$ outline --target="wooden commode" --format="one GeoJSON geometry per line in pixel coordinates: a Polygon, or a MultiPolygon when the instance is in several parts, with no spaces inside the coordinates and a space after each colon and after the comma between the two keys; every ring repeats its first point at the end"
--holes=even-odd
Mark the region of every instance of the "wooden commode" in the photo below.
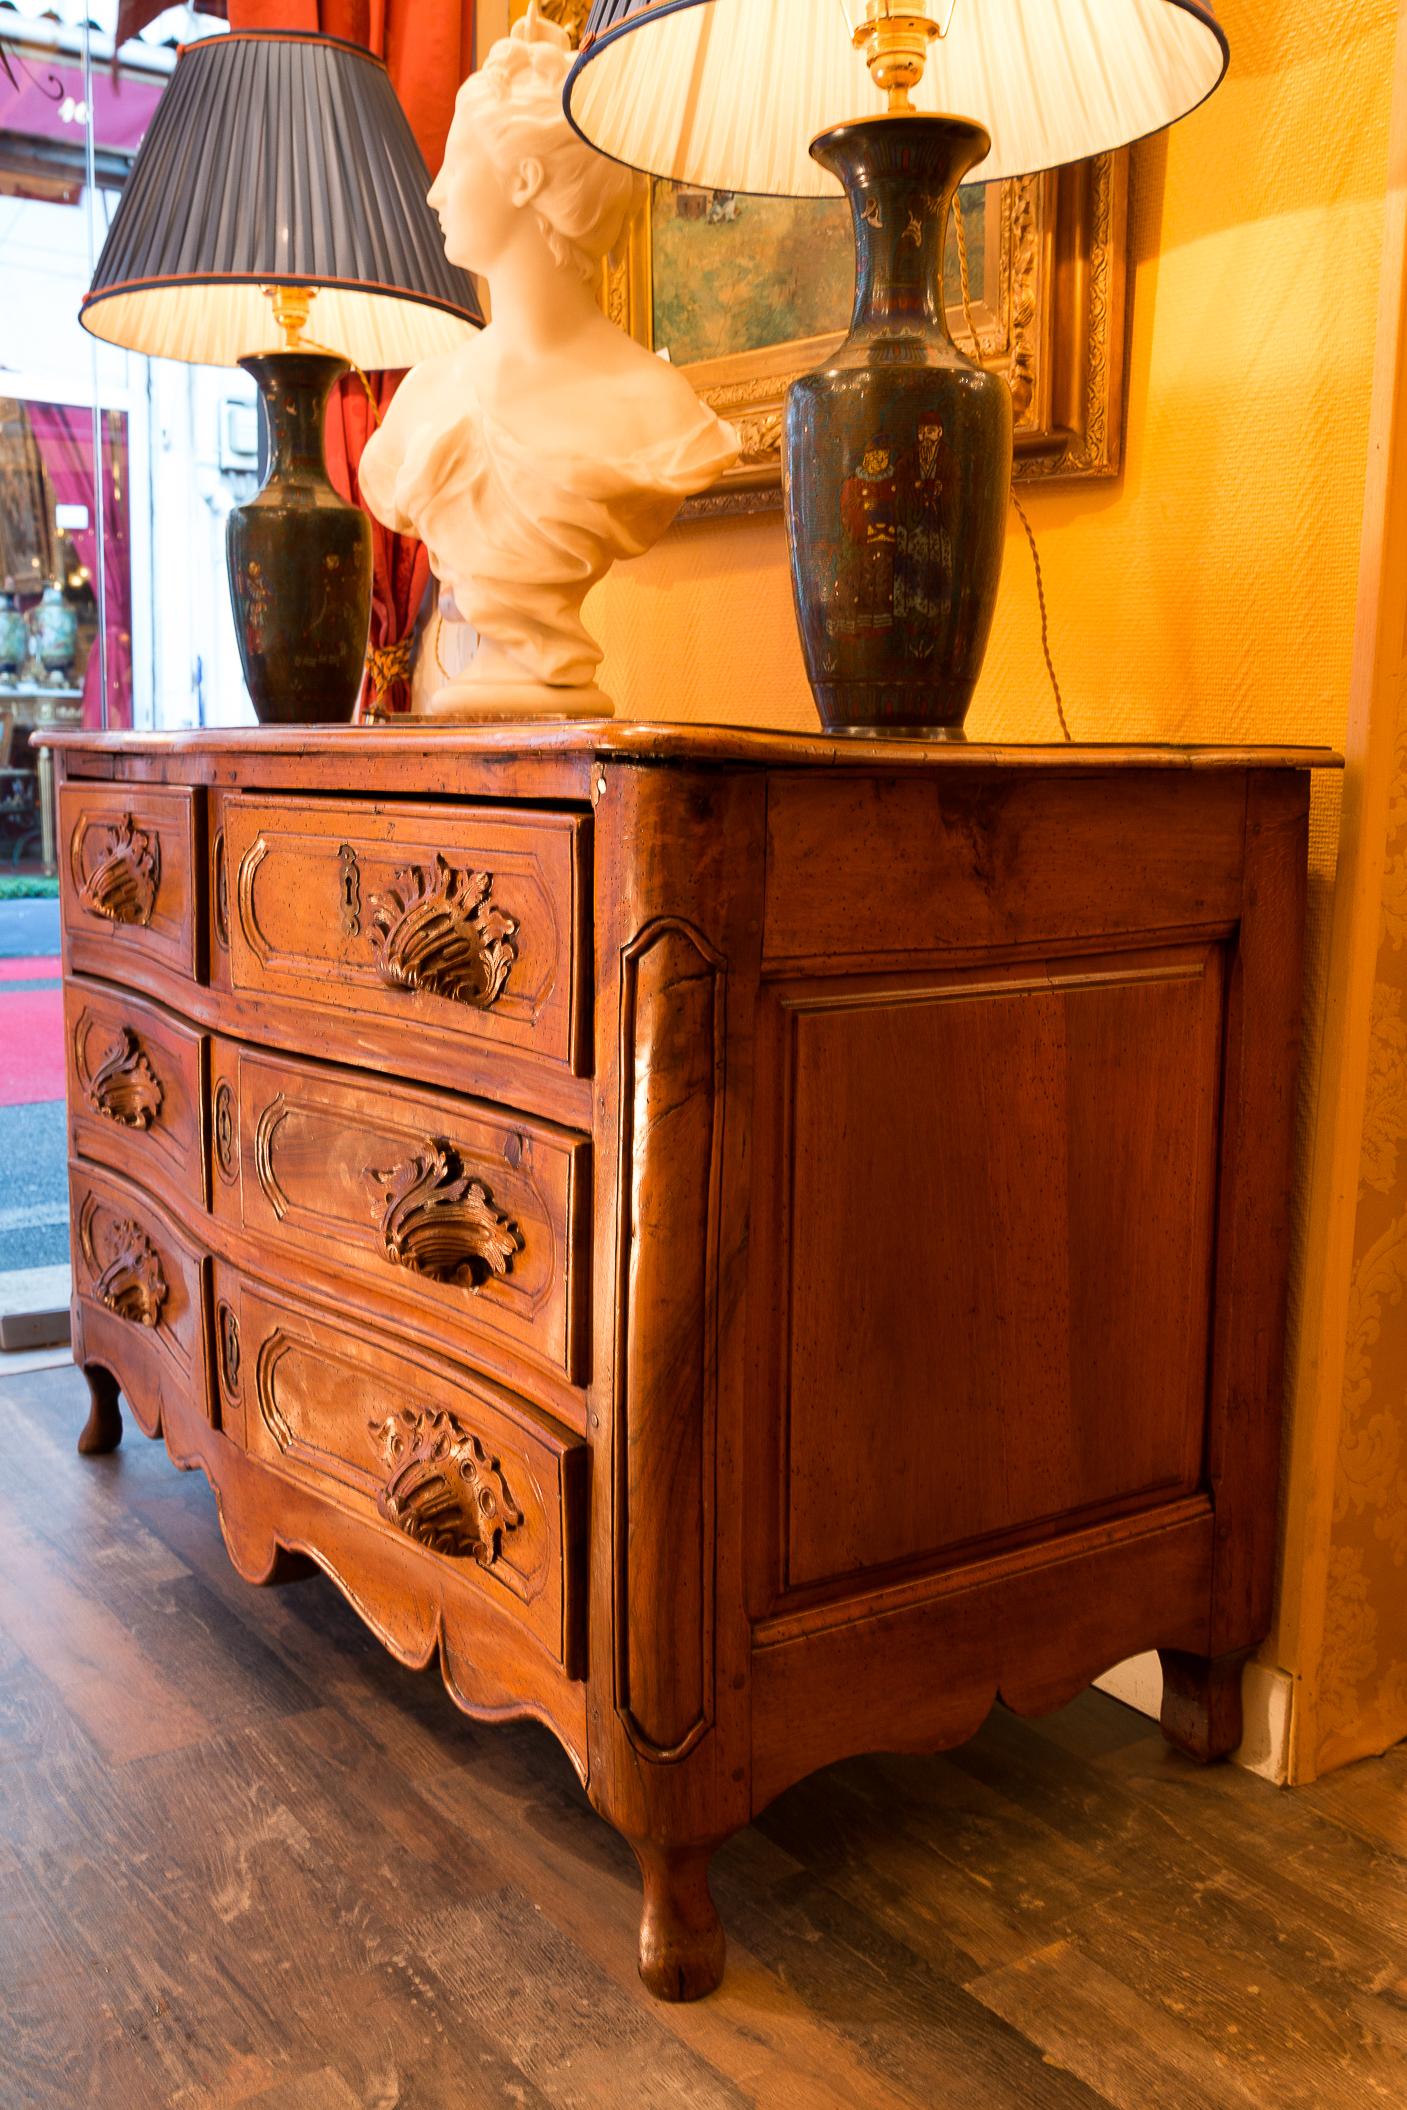
{"type": "Polygon", "coordinates": [[[1269,1629],[1310,771],[1326,752],[920,746],[629,724],[51,737],[58,754],[76,1353],[93,1391],[84,1451],[117,1444],[119,1387],[140,1427],[210,1478],[233,1562],[257,1583],[323,1567],[398,1658],[440,1664],[454,1701],[476,1716],[534,1715],[550,1727],[644,1872],[641,1972],[656,1994],[687,1999],[718,1982],[725,1943],[705,1882],[710,1851],[792,1781],[849,1753],[955,1745],[1000,1698],[1023,1713],[1056,1707],[1122,1657],[1162,1651],[1167,1735],[1204,1759],[1238,1741],[1240,1665],[1269,1629]]]}

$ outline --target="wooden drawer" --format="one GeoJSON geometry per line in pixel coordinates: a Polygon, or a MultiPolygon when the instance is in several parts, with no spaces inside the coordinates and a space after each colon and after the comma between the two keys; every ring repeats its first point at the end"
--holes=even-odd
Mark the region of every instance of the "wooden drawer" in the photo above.
{"type": "Polygon", "coordinates": [[[239,1214],[243,1229],[259,1237],[356,1270],[377,1294],[392,1290],[450,1323],[473,1360],[511,1369],[513,1351],[524,1351],[576,1382],[583,1373],[589,1315],[587,1290],[590,1205],[589,1144],[566,1130],[485,1104],[365,1079],[352,1072],[222,1043],[215,1060],[222,1093],[234,1071],[240,1145],[239,1214]]]}
{"type": "Polygon", "coordinates": [[[204,1205],[209,1193],[203,1141],[205,1037],[158,1006],[82,979],[69,982],[64,993],[68,1102],[73,1148],[79,1157],[101,1163],[204,1205]]]}
{"type": "Polygon", "coordinates": [[[193,979],[198,972],[197,823],[195,796],[191,790],[142,785],[97,785],[77,781],[63,784],[59,799],[63,923],[70,940],[71,965],[117,979],[132,972],[144,959],[193,979]]]}
{"type": "Polygon", "coordinates": [[[173,1382],[205,1400],[205,1374],[200,1257],[160,1204],[123,1180],[78,1163],[70,1163],[74,1292],[97,1322],[84,1352],[98,1361],[106,1360],[97,1341],[109,1336],[120,1347],[115,1373],[128,1390],[127,1354],[148,1367],[151,1396],[159,1401],[162,1383],[173,1382]]]}
{"type": "Polygon", "coordinates": [[[1246,786],[1236,773],[1127,771],[1112,779],[1091,759],[1088,774],[1010,768],[937,771],[928,779],[816,772],[781,773],[769,782],[763,957],[866,971],[919,954],[1086,940],[1232,924],[1240,914],[1246,786]]]}
{"type": "Polygon", "coordinates": [[[237,992],[285,998],[367,1018],[401,1020],[423,1035],[463,1037],[584,1071],[589,1062],[589,948],[586,942],[588,818],[490,808],[338,802],[324,808],[306,801],[235,796],[224,803],[231,983],[237,992]]]}
{"type": "Polygon", "coordinates": [[[242,1413],[245,1448],[423,1548],[425,1560],[486,1593],[573,1675],[580,1675],[584,1628],[586,1448],[582,1441],[535,1411],[444,1363],[350,1325],[223,1266],[217,1270],[214,1325],[228,1414],[242,1413]]]}

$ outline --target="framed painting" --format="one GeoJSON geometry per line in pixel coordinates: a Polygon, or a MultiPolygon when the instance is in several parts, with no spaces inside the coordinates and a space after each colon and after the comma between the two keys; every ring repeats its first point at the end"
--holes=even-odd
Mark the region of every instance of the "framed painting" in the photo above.
{"type": "MultiPolygon", "coordinates": [[[[704,399],[738,428],[744,445],[738,464],[689,513],[749,510],[779,502],[782,404],[790,379],[820,364],[845,332],[853,287],[853,246],[846,203],[707,192],[655,179],[646,210],[637,215],[604,266],[602,300],[612,318],[685,371],[704,399]]],[[[1027,479],[1110,477],[1119,469],[1122,428],[1127,262],[1128,154],[1125,150],[1050,173],[965,189],[960,196],[969,269],[970,306],[984,364],[1006,375],[1014,400],[1016,476],[1027,479]]],[[[950,232],[946,269],[950,327],[960,346],[972,348],[960,287],[957,245],[950,232]]]]}

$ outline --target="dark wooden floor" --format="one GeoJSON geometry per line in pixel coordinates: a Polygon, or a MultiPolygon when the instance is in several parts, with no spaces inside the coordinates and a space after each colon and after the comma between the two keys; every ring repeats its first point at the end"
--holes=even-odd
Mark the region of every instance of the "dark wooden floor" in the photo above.
{"type": "Polygon", "coordinates": [[[634,1979],[637,1880],[628,1851],[592,1813],[553,1741],[533,1727],[478,1729],[457,1714],[434,1676],[397,1667],[322,1578],[263,1592],[241,1585],[225,1559],[209,1490],[132,1431],[114,1458],[82,1462],[72,1451],[85,1400],[75,1373],[8,1379],[0,1404],[0,2108],[445,2110],[754,2105],[770,2110],[1216,2110],[1222,2105],[1354,2110],[1407,2103],[1407,1758],[1402,1751],[1291,1797],[1224,1766],[1204,1774],[1166,1754],[1146,1722],[1097,1694],[1036,1725],[996,1713],[975,1743],[950,1758],[852,1761],[794,1789],[717,1858],[715,1889],[731,1938],[723,1991],[691,2009],[657,2007],[634,1979]]]}

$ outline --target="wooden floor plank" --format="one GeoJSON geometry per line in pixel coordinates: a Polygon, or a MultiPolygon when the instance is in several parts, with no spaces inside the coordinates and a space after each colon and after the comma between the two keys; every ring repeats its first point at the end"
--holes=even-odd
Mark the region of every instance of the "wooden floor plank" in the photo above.
{"type": "Polygon", "coordinates": [[[1366,1759],[1330,1774],[1298,1794],[1318,1814],[1363,1838],[1385,1845],[1396,1853],[1407,1857],[1407,1746],[1399,1746],[1381,1757],[1366,1759]]]}
{"type": "Polygon", "coordinates": [[[127,1633],[96,1591],[79,1588],[61,1573],[50,1548],[27,1528],[18,1505],[0,1488],[0,1625],[114,1765],[199,1742],[212,1733],[209,1719],[187,1704],[162,1670],[127,1633]]]}
{"type": "Polygon", "coordinates": [[[883,2078],[921,2101],[925,2089],[951,2110],[989,2110],[993,2103],[1022,2103],[1034,2110],[1095,2110],[1100,2100],[1077,2076],[1052,2069],[1033,2039],[983,2009],[966,1988],[953,1985],[928,1966],[915,1947],[889,1933],[828,1890],[822,1876],[808,1872],[793,1888],[758,1899],[738,1885],[718,1888],[720,1909],[753,1951],[777,1973],[807,2009],[824,2017],[883,2078]]]}
{"type": "Polygon", "coordinates": [[[1064,1837],[952,1766],[907,1758],[849,1761],[793,1788],[762,1816],[761,1830],[802,1853],[821,1825],[829,1825],[832,1841],[826,1880],[843,1895],[861,1901],[893,1931],[914,1943],[944,1973],[963,1983],[979,1968],[994,1968],[1049,1945],[1065,1928],[1071,1915],[1120,1889],[1119,1869],[1064,1837]]]}
{"type": "Polygon", "coordinates": [[[1148,1717],[1123,1702],[1108,1708],[1091,1709],[1064,1707],[1049,1715],[1022,1718],[1033,1733],[1054,1743],[1074,1755],[1089,1758],[1097,1758],[1147,1740],[1152,1726],[1148,1717]]]}
{"type": "Polygon", "coordinates": [[[0,1796],[3,1792],[4,1769],[9,1765],[44,1758],[56,1759],[79,1747],[96,1757],[95,1747],[74,1715],[64,1705],[51,1681],[30,1661],[4,1631],[0,1629],[0,1796]]]}
{"type": "Polygon", "coordinates": [[[519,1890],[506,1888],[481,1896],[448,1913],[415,1923],[407,1933],[438,1985],[472,2027],[485,2027],[500,2041],[512,2040],[515,2062],[555,2110],[614,2110],[622,2102],[655,2100],[686,2110],[749,2110],[749,2099],[668,2030],[667,2020],[624,1991],[519,1890]]]}
{"type": "Polygon", "coordinates": [[[1082,1955],[1076,1943],[1062,1942],[974,1982],[973,1995],[1030,2038],[1059,2069],[1077,2075],[1104,2101],[1120,2110],[1269,2110],[1269,2099],[1244,2082],[1231,2056],[1171,2022],[1082,1955]]]}
{"type": "MultiPolygon", "coordinates": [[[[255,2096],[247,2096],[237,2099],[253,2110],[365,2110],[369,2098],[358,2094],[344,2078],[330,2067],[321,2071],[278,2082],[255,2096]]],[[[211,2104],[199,2106],[199,2110],[224,2110],[224,2105],[211,2104]]],[[[383,2097],[388,2106],[395,2103],[395,2095],[383,2097]]],[[[196,2110],[196,2105],[180,2105],[178,2110],[196,2110]]]]}
{"type": "MultiPolygon", "coordinates": [[[[644,1993],[634,1969],[634,1949],[639,1909],[639,1881],[629,1850],[596,1819],[558,1762],[554,1777],[544,1777],[530,1757],[514,1779],[503,1779],[492,1765],[476,1764],[461,1781],[447,1774],[427,1785],[426,1795],[455,1822],[462,1821],[469,1799],[490,1818],[495,1858],[627,1998],[730,2079],[748,2100],[773,2110],[915,2110],[915,2097],[890,2085],[825,2016],[807,2008],[778,1975],[766,1968],[732,1928],[727,1975],[721,1994],[703,2003],[661,2009],[644,1993]]],[[[746,1861],[754,1894],[797,1872],[789,1857],[779,1865],[746,1833],[721,1850],[715,1865],[715,1884],[725,1883],[731,1864],[746,1861]]]]}
{"type": "Polygon", "coordinates": [[[1120,1800],[1142,1812],[1202,1858],[1215,1860],[1232,1878],[1264,1896],[1285,1925],[1315,1930],[1332,1954],[1357,1968],[1390,1952],[1407,1968],[1407,1859],[1379,1841],[1327,1818],[1306,1795],[1274,1787],[1232,1767],[1201,1767],[1151,1744],[1131,1747],[1100,1763],[1099,1772],[1120,1800]],[[1278,1850],[1267,1858],[1259,1842],[1265,1828],[1272,1827],[1278,1850]]]}
{"type": "Polygon", "coordinates": [[[1292,1977],[1285,1949],[1295,1938],[1231,1883],[1205,1886],[1195,1893],[1166,1882],[1140,1888],[1135,1912],[1131,1893],[1079,1919],[1077,1941],[1083,1956],[1230,2063],[1256,2097],[1277,2110],[1319,2110],[1324,2103],[1348,2100],[1357,2089],[1363,2102],[1401,2106],[1404,2078],[1401,2052],[1372,2015],[1373,2004],[1351,1977],[1294,1952],[1292,1977]]]}
{"type": "Polygon", "coordinates": [[[44,1861],[29,1859],[0,1844],[0,2102],[9,2110],[63,2110],[156,2100],[118,2085],[117,2076],[130,2066],[121,2023],[101,1996],[90,1951],[77,1935],[63,1886],[53,1881],[44,1861]]]}
{"type": "Polygon", "coordinates": [[[947,1757],[858,1758],[797,1786],[716,1856],[713,1885],[731,1937],[728,1975],[717,1996],[681,2009],[652,2003],[633,1970],[640,1883],[628,1848],[596,1818],[561,1749],[536,1725],[483,1728],[457,1714],[436,1677],[396,1665],[324,1578],[255,1591],[229,1567],[208,1489],[131,1430],[115,1457],[80,1461],[70,1449],[87,1405],[81,1379],[52,1371],[0,1388],[0,1441],[24,1460],[0,1490],[0,2110],[622,2110],[1249,2110],[1399,2110],[1407,2100],[1407,1754],[1399,1752],[1292,1796],[1226,1767],[1200,1772],[1167,1755],[1152,1729],[1100,1694],[1042,1723],[995,1713],[969,1747],[947,1757]]]}
{"type": "Polygon", "coordinates": [[[43,1378],[32,1377],[6,1386],[22,1397],[18,1412],[23,1440],[14,1444],[6,1461],[6,1486],[18,1497],[30,1496],[24,1510],[28,1527],[60,1552],[81,1543],[86,1567],[117,1582],[178,1580],[188,1572],[184,1563],[134,1516],[130,1499],[132,1480],[154,1472],[194,1491],[194,1476],[173,1472],[161,1446],[145,1442],[129,1423],[130,1439],[114,1454],[89,1460],[90,1472],[72,1471],[72,1439],[68,1427],[44,1407],[43,1378]]]}
{"type": "Polygon", "coordinates": [[[455,1767],[482,1749],[497,1732],[478,1727],[449,1703],[436,1670],[410,1672],[390,1655],[331,1584],[320,1578],[269,1588],[251,1588],[233,1570],[218,1531],[211,1532],[210,1499],[191,1501],[189,1479],[168,1474],[134,1488],[131,1499],[135,1512],[187,1564],[233,1618],[250,1627],[296,1677],[317,1684],[321,1698],[334,1701],[372,1735],[392,1772],[412,1779],[455,1767]]]}
{"type": "Polygon", "coordinates": [[[1298,1797],[1230,1766],[1201,1768],[1171,1752],[1137,1744],[1091,1764],[1058,1750],[1013,1717],[996,1714],[978,1738],[952,1755],[954,1763],[1072,1840],[1122,1866],[1158,1866],[1191,1888],[1228,1879],[1330,1964],[1365,1975],[1381,1966],[1385,1944],[1396,1954],[1407,1905],[1402,1863],[1380,1857],[1345,1833],[1336,1835],[1333,1849],[1363,1885],[1362,1898],[1333,1896],[1330,1886],[1296,1864],[1297,1850],[1329,1828],[1298,1806],[1298,1797]],[[1267,1836],[1278,1841],[1274,1854],[1264,1850],[1267,1836]]]}

